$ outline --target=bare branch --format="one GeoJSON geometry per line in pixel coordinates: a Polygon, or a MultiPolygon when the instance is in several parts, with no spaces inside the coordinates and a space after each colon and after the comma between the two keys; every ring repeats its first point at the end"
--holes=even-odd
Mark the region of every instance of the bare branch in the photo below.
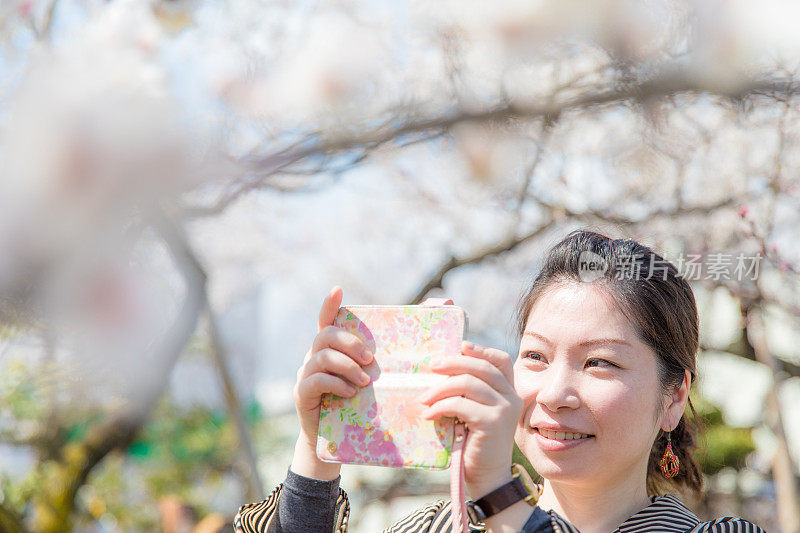
{"type": "Polygon", "coordinates": [[[58,460],[53,462],[53,474],[44,480],[42,489],[35,497],[34,527],[36,531],[50,532],[61,531],[69,524],[71,510],[78,490],[85,482],[92,469],[113,450],[126,448],[131,444],[146,421],[152,409],[165,390],[173,367],[195,329],[200,315],[205,305],[205,289],[206,275],[190,248],[181,228],[176,225],[159,209],[155,209],[152,214],[156,227],[161,234],[177,267],[186,283],[186,292],[183,302],[176,318],[164,339],[153,348],[162,367],[152,369],[153,380],[145,387],[142,403],[119,411],[102,424],[95,425],[81,442],[70,445],[70,450],[64,449],[58,460]]]}
{"type": "Polygon", "coordinates": [[[253,164],[261,172],[283,167],[316,154],[336,153],[353,149],[360,146],[386,143],[404,135],[433,130],[448,130],[459,123],[502,121],[512,118],[540,118],[557,117],[566,111],[631,100],[639,101],[684,92],[707,92],[730,98],[740,98],[752,94],[761,94],[768,91],[779,93],[793,90],[792,84],[767,80],[755,81],[736,87],[711,87],[687,72],[668,72],[641,83],[577,97],[567,101],[527,107],[512,103],[490,110],[474,112],[460,110],[453,114],[417,121],[412,121],[396,127],[384,127],[365,133],[318,142],[304,148],[288,152],[284,151],[255,160],[253,164]]]}
{"type": "Polygon", "coordinates": [[[37,36],[40,40],[45,40],[49,41],[51,34],[53,20],[56,7],[58,3],[58,0],[52,0],[49,5],[45,14],[45,17],[43,21],[41,30],[37,36]]]}
{"type": "Polygon", "coordinates": [[[263,485],[257,469],[256,456],[244,416],[240,400],[232,376],[228,367],[228,360],[226,350],[220,336],[216,318],[206,296],[206,308],[211,344],[211,355],[220,377],[227,409],[237,428],[239,449],[245,463],[241,467],[241,473],[244,479],[246,488],[246,499],[254,501],[261,497],[264,493],[263,485]]]}
{"type": "MultiPolygon", "coordinates": [[[[332,154],[319,153],[315,155],[324,158],[323,162],[309,169],[294,169],[292,165],[302,163],[302,159],[285,166],[272,169],[268,171],[252,171],[239,181],[234,190],[224,195],[211,205],[206,206],[202,205],[188,206],[181,208],[181,217],[196,218],[214,216],[220,214],[243,195],[254,190],[268,189],[283,192],[309,192],[323,189],[335,182],[329,182],[321,186],[309,187],[308,183],[310,179],[301,185],[294,187],[277,184],[273,180],[290,176],[307,177],[315,176],[321,173],[337,177],[367,159],[381,145],[374,144],[360,148],[361,153],[353,159],[342,165],[332,168],[328,166],[332,154]]],[[[434,130],[399,143],[397,148],[403,148],[416,144],[426,142],[440,137],[445,134],[445,130],[434,130]]],[[[295,147],[303,144],[296,143],[295,147]]]]}
{"type": "Polygon", "coordinates": [[[540,128],[539,137],[536,141],[536,153],[532,162],[526,170],[523,184],[518,192],[515,210],[515,217],[518,223],[521,216],[521,211],[525,200],[528,195],[528,190],[534,174],[540,163],[544,152],[545,145],[549,137],[554,123],[550,121],[543,121],[540,128]]]}
{"type": "MultiPolygon", "coordinates": [[[[745,349],[740,343],[736,343],[723,347],[712,346],[701,342],[700,351],[715,351],[728,353],[752,361],[758,361],[754,352],[745,349]]],[[[776,357],[776,365],[777,371],[789,377],[800,377],[800,366],[776,357]]]]}
{"type": "Polygon", "coordinates": [[[555,221],[551,221],[541,226],[535,230],[521,237],[512,236],[497,245],[478,250],[468,257],[462,258],[457,258],[453,255],[446,261],[416,295],[410,300],[410,304],[419,304],[432,289],[437,288],[442,288],[443,277],[452,270],[465,265],[478,263],[487,258],[495,256],[513,250],[522,244],[536,238],[552,227],[555,221]]]}
{"type": "Polygon", "coordinates": [[[247,187],[227,196],[213,211],[219,211],[231,203],[240,195],[259,187],[263,180],[294,164],[314,156],[337,154],[355,150],[373,148],[408,136],[432,131],[445,132],[462,123],[469,122],[499,122],[514,119],[542,118],[552,121],[567,111],[629,101],[643,102],[656,98],[691,92],[716,94],[724,98],[740,99],[748,96],[791,93],[797,89],[794,85],[785,81],[765,79],[748,81],[737,86],[712,86],[709,80],[700,79],[691,72],[677,68],[665,68],[661,74],[640,82],[587,93],[560,101],[551,99],[538,106],[526,106],[511,102],[483,111],[469,111],[462,109],[437,117],[408,121],[396,126],[397,120],[389,121],[375,129],[354,135],[346,135],[299,144],[262,157],[250,156],[241,162],[256,179],[247,187]]]}
{"type": "Polygon", "coordinates": [[[636,219],[603,211],[592,210],[576,211],[560,205],[549,204],[534,197],[528,196],[540,206],[545,209],[562,211],[566,216],[578,219],[582,219],[620,226],[630,226],[648,222],[655,218],[688,216],[689,215],[702,215],[711,213],[717,210],[736,206],[740,201],[736,198],[729,198],[707,206],[693,206],[689,207],[682,205],[672,208],[658,209],[643,215],[641,219],[636,219]]]}
{"type": "Polygon", "coordinates": [[[592,221],[625,226],[635,225],[645,221],[660,217],[675,217],[699,214],[706,214],[723,208],[730,207],[736,204],[736,200],[731,198],[709,206],[686,207],[682,206],[672,209],[663,209],[654,211],[648,214],[644,220],[636,220],[621,216],[590,210],[582,212],[577,212],[562,206],[550,205],[538,199],[531,197],[542,207],[550,213],[550,221],[523,237],[510,236],[497,245],[480,250],[465,258],[458,258],[452,256],[442,264],[437,271],[411,300],[410,304],[419,304],[433,288],[442,288],[443,278],[450,271],[466,264],[478,263],[489,257],[513,250],[521,244],[537,237],[549,229],[558,221],[566,217],[578,220],[587,219],[592,221]]]}
{"type": "Polygon", "coordinates": [[[795,475],[796,467],[791,456],[785,430],[779,393],[781,385],[788,378],[780,370],[777,359],[770,351],[766,341],[766,333],[760,307],[755,306],[746,311],[747,335],[758,361],[766,365],[771,371],[773,379],[767,395],[766,408],[766,422],[778,442],[772,461],[772,471],[775,481],[779,523],[783,531],[797,531],[800,527],[800,486],[795,475]]]}

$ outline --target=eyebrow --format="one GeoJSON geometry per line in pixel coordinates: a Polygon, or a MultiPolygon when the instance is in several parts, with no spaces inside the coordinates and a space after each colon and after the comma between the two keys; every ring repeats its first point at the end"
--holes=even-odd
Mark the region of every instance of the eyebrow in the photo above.
{"type": "MultiPolygon", "coordinates": [[[[630,346],[630,344],[622,339],[608,338],[600,338],[583,341],[577,344],[582,347],[602,345],[605,344],[621,344],[626,346],[630,346]]],[[[540,334],[530,331],[526,331],[522,336],[530,336],[538,339],[550,346],[553,347],[553,342],[540,334]]]]}

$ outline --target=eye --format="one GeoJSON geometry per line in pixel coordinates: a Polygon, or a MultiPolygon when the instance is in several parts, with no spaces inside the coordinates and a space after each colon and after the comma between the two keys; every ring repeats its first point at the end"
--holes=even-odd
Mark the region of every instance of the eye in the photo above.
{"type": "Polygon", "coordinates": [[[524,351],[521,357],[528,360],[546,362],[546,361],[543,355],[537,352],[533,351],[524,351]]]}
{"type": "Polygon", "coordinates": [[[605,359],[599,358],[591,358],[587,360],[585,367],[589,367],[610,368],[619,368],[619,366],[612,362],[605,359]]]}

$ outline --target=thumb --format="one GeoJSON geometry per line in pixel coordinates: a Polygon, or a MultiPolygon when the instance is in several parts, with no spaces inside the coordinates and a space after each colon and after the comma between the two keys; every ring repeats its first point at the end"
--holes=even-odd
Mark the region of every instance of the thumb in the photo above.
{"type": "Polygon", "coordinates": [[[337,314],[343,298],[343,291],[339,285],[333,287],[324,300],[319,314],[318,325],[318,331],[320,331],[326,327],[332,325],[337,314]]]}

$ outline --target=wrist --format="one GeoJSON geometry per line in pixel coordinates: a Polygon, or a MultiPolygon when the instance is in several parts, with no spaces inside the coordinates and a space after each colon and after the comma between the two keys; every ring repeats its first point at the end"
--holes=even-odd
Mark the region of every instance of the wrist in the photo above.
{"type": "Polygon", "coordinates": [[[291,471],[305,477],[319,480],[328,481],[336,479],[340,474],[341,468],[341,464],[324,462],[317,457],[315,446],[310,443],[301,434],[296,443],[293,459],[290,467],[291,471]]]}
{"type": "Polygon", "coordinates": [[[509,467],[485,477],[478,482],[469,484],[467,488],[469,494],[473,500],[477,500],[496,489],[512,480],[512,474],[510,464],[509,467]]]}
{"type": "Polygon", "coordinates": [[[476,523],[484,522],[487,526],[491,524],[516,527],[513,531],[518,531],[518,527],[528,518],[532,507],[536,506],[541,493],[541,487],[534,483],[527,471],[520,464],[513,464],[509,471],[510,480],[491,490],[483,496],[467,502],[467,510],[472,521],[476,523]]]}

